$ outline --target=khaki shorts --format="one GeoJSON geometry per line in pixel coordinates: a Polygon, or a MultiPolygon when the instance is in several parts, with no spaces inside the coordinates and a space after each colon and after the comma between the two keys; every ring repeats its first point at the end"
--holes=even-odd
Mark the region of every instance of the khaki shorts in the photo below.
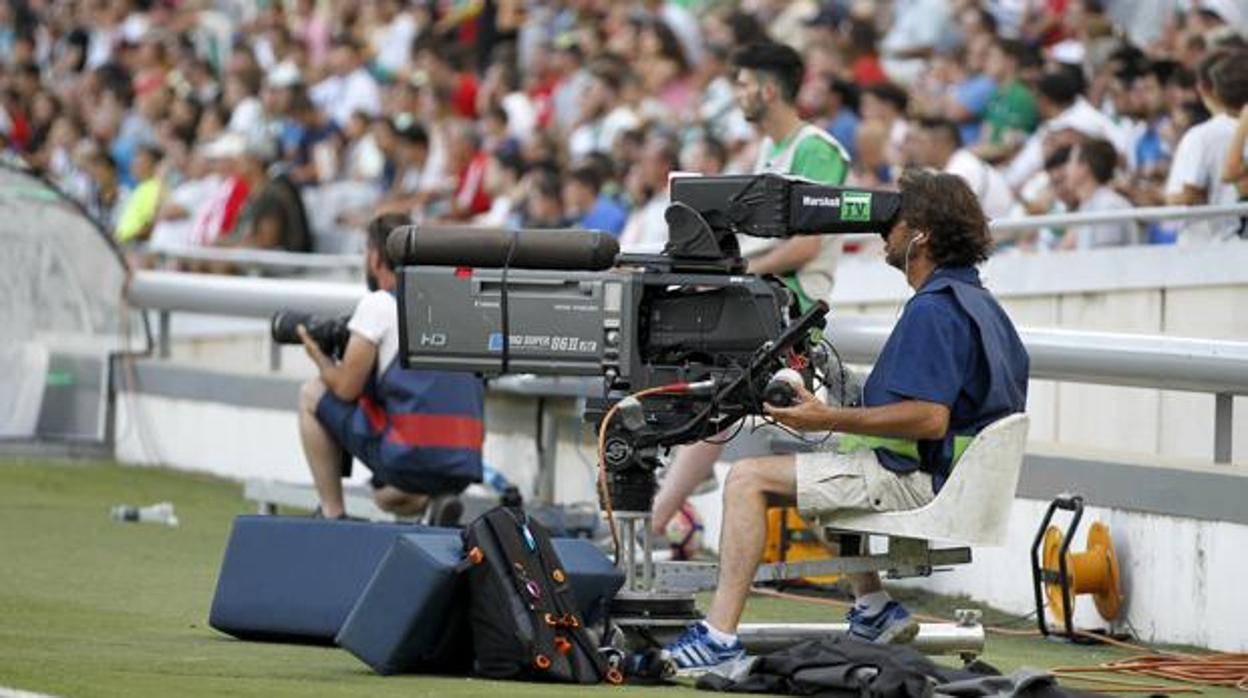
{"type": "Polygon", "coordinates": [[[934,498],[931,474],[917,471],[901,475],[883,467],[872,449],[862,449],[845,454],[829,451],[797,454],[795,464],[798,509],[801,516],[808,519],[845,509],[875,511],[901,511],[922,507],[934,498]]]}

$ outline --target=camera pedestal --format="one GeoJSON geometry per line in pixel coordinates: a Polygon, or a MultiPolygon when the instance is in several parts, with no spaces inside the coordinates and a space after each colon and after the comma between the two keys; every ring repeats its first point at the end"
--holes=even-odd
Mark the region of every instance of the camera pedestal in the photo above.
{"type": "MultiPolygon", "coordinates": [[[[678,561],[655,562],[653,556],[650,512],[614,512],[621,541],[621,566],[625,574],[625,585],[612,601],[610,617],[623,632],[630,649],[658,648],[675,640],[688,624],[702,618],[696,607],[694,592],[715,589],[719,566],[712,562],[678,561]]],[[[808,576],[877,571],[894,578],[930,575],[936,569],[970,562],[972,552],[966,547],[932,549],[925,540],[890,538],[887,553],[857,555],[818,561],[761,565],[754,578],[759,583],[799,579],[808,576]]],[[[929,655],[956,655],[968,661],[983,653],[986,635],[977,611],[958,611],[956,623],[923,623],[912,647],[929,655]]],[[[770,652],[805,640],[822,639],[845,634],[849,629],[846,623],[742,623],[737,633],[748,652],[758,654],[770,652]]]]}
{"type": "Polygon", "coordinates": [[[612,601],[610,613],[613,622],[622,630],[631,649],[640,649],[667,644],[675,639],[689,623],[699,620],[702,616],[697,610],[693,590],[661,590],[656,588],[655,577],[656,564],[653,558],[653,535],[651,531],[651,512],[617,511],[614,516],[621,543],[621,566],[625,575],[624,585],[612,601]]]}

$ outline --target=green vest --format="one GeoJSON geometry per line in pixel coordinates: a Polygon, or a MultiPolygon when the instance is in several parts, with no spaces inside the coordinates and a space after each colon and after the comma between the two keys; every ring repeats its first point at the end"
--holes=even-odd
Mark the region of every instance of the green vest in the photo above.
{"type": "MultiPolygon", "coordinates": [[[[920,461],[917,441],[898,438],[869,436],[853,434],[841,434],[838,440],[837,453],[846,454],[865,449],[883,449],[916,462],[920,461]]],[[[963,435],[954,435],[952,465],[956,465],[974,437],[963,435]]]]}

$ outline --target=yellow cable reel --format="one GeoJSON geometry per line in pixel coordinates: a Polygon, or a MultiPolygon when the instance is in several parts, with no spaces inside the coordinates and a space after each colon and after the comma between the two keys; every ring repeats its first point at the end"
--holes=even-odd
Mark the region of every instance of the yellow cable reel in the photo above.
{"type": "MultiPolygon", "coordinates": [[[[1109,527],[1102,522],[1093,522],[1089,528],[1085,551],[1078,553],[1067,551],[1066,568],[1070,583],[1072,604],[1078,595],[1091,594],[1099,614],[1108,621],[1116,620],[1121,612],[1122,600],[1118,559],[1109,527]]],[[[1065,603],[1061,585],[1057,578],[1060,568],[1059,558],[1063,541],[1063,532],[1056,526],[1049,526],[1044,534],[1042,559],[1044,571],[1051,573],[1044,586],[1048,607],[1057,618],[1065,618],[1065,603]]]]}

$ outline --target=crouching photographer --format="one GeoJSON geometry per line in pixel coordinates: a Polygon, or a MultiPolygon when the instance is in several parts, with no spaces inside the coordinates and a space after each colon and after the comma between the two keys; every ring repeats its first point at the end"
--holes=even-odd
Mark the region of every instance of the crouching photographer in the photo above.
{"type": "MultiPolygon", "coordinates": [[[[462,509],[456,497],[469,483],[481,481],[484,389],[482,381],[473,374],[404,369],[397,360],[400,348],[395,273],[384,252],[386,238],[393,229],[412,223],[405,214],[385,214],[374,219],[367,227],[366,274],[370,293],[360,301],[344,327],[348,334],[339,360],[326,347],[324,324],[310,333],[308,323],[300,323],[295,331],[320,373],[302,386],[299,403],[299,431],[320,502],[319,514],[327,518],[345,518],[342,478],[349,474],[353,456],[371,469],[374,500],[382,510],[404,516],[424,515],[431,524],[453,525],[462,509]]],[[[281,323],[281,315],[274,322],[275,336],[281,323]]]]}

